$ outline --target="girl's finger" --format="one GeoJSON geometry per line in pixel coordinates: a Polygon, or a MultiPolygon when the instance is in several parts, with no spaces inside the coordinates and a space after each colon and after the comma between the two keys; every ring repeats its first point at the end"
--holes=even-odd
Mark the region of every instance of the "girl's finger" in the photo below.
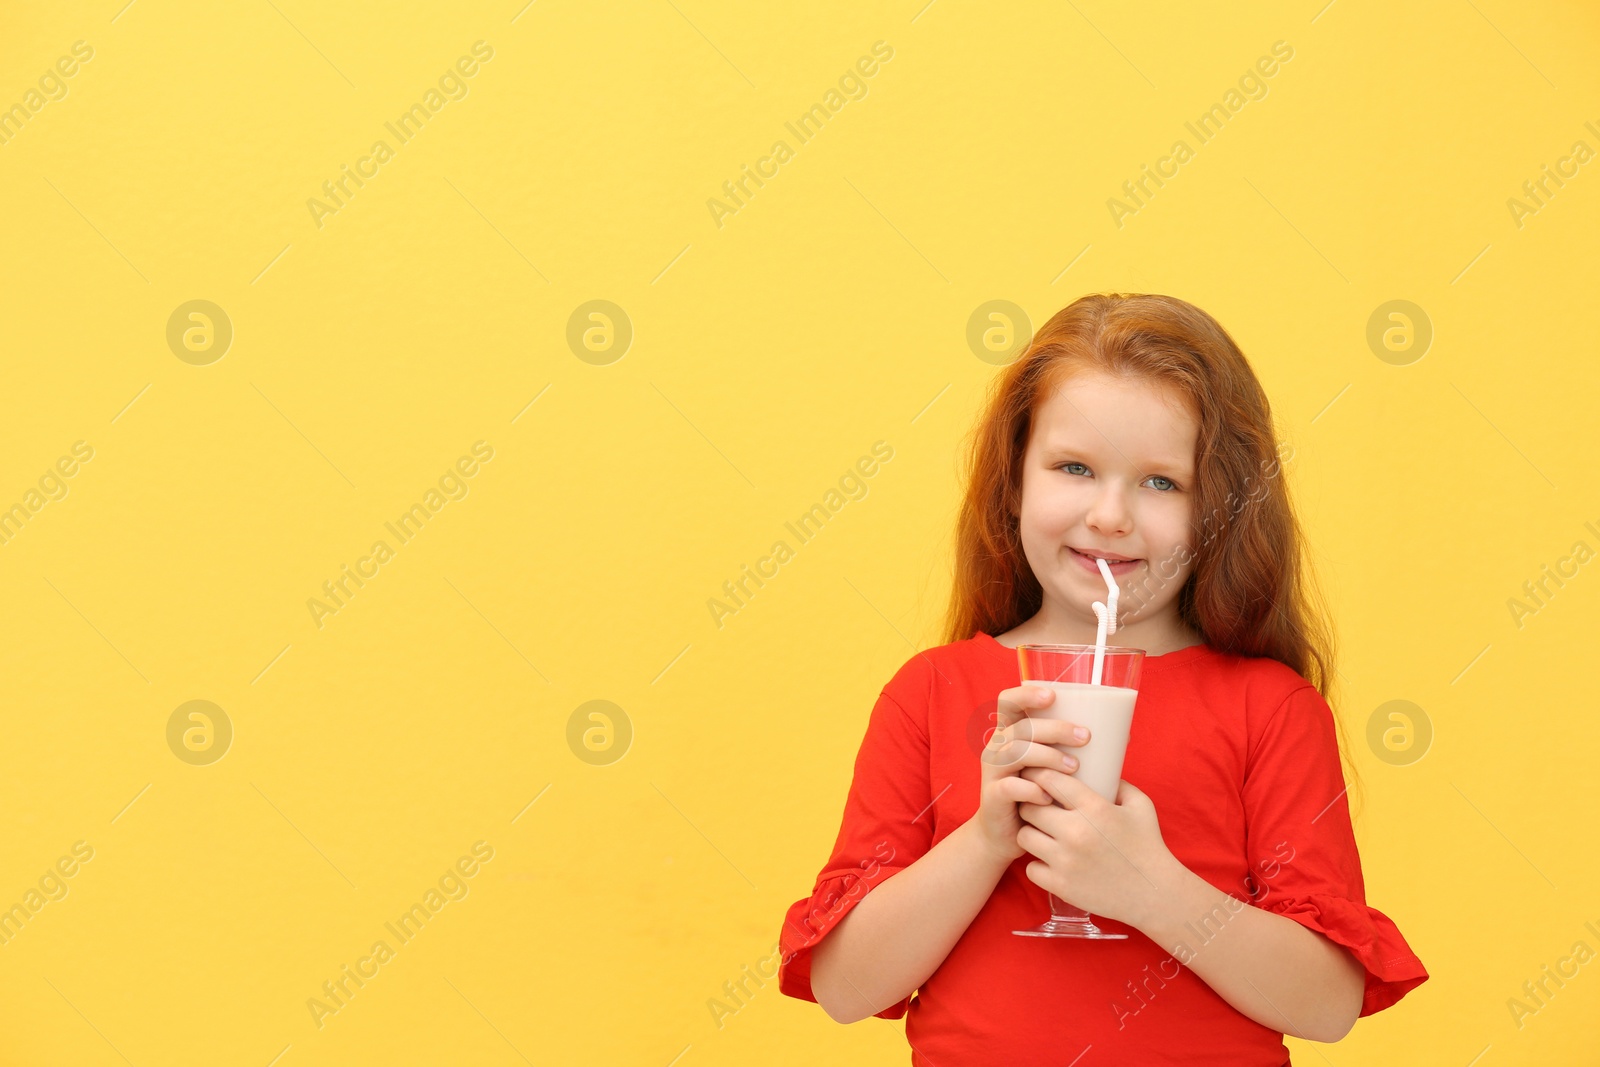
{"type": "Polygon", "coordinates": [[[1001,780],[999,787],[1002,795],[1009,801],[1020,803],[1050,804],[1050,798],[1047,792],[1036,783],[1020,776],[1010,776],[1001,780]]]}
{"type": "Polygon", "coordinates": [[[1006,726],[1026,718],[1028,711],[1047,706],[1054,701],[1054,691],[1046,687],[1034,685],[1024,685],[1003,691],[997,700],[996,717],[997,726],[1006,726]]]}

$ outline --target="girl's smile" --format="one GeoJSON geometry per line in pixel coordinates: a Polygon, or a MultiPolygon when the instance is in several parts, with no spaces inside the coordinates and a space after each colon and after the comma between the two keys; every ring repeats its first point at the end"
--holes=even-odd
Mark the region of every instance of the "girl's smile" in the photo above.
{"type": "Polygon", "coordinates": [[[1088,554],[1068,545],[1068,551],[1073,559],[1088,572],[1100,577],[1099,569],[1096,560],[1097,555],[1105,558],[1114,577],[1121,577],[1135,570],[1143,561],[1139,559],[1119,560],[1116,555],[1109,553],[1096,553],[1088,554]]]}

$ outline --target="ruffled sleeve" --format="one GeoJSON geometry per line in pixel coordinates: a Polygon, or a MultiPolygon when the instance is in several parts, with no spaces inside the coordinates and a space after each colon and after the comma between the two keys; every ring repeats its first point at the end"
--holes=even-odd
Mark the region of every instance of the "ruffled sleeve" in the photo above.
{"type": "Polygon", "coordinates": [[[1289,918],[1347,948],[1366,971],[1361,1017],[1391,1006],[1430,976],[1393,921],[1366,903],[1363,874],[1350,818],[1333,714],[1317,689],[1309,685],[1294,690],[1259,728],[1252,728],[1243,793],[1252,877],[1251,904],[1289,918]]]}
{"type": "MultiPolygon", "coordinates": [[[[811,986],[812,950],[874,887],[912,864],[931,848],[932,821],[928,739],[925,718],[909,714],[886,687],[873,708],[857,757],[837,840],[808,897],[795,901],[787,911],[780,936],[779,989],[785,995],[816,1002],[811,986]]],[[[908,1014],[911,994],[875,1013],[878,1018],[898,1019],[908,1014]]]]}
{"type": "MultiPolygon", "coordinates": [[[[780,991],[786,995],[815,1002],[816,998],[811,989],[812,950],[873,887],[904,868],[879,864],[874,868],[822,872],[810,898],[794,902],[786,916],[780,940],[781,958],[779,976],[780,991]]],[[[900,1019],[908,1012],[910,1000],[910,994],[874,1015],[879,1018],[900,1019]]]]}
{"type": "Polygon", "coordinates": [[[1365,992],[1360,1016],[1367,1016],[1388,1007],[1428,978],[1427,973],[1394,924],[1387,916],[1357,900],[1330,894],[1310,894],[1305,896],[1277,898],[1265,905],[1268,910],[1289,917],[1348,949],[1366,970],[1365,992]]]}

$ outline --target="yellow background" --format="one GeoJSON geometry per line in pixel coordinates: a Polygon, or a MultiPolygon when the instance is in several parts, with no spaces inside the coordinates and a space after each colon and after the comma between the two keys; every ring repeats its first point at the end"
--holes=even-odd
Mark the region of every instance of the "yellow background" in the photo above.
{"type": "Polygon", "coordinates": [[[1519,1030],[1505,1003],[1600,924],[1595,718],[1587,701],[1600,574],[1591,562],[1519,629],[1506,602],[1600,527],[1593,443],[1599,165],[1592,162],[1519,228],[1506,202],[1600,123],[1595,12],[1583,3],[1188,5],[899,3],[772,7],[714,2],[377,4],[104,2],[9,7],[0,39],[0,105],[18,102],[78,39],[95,53],[0,150],[5,387],[0,398],[0,507],[19,503],[76,440],[95,453],[0,551],[0,663],[6,688],[0,907],[18,901],[81,839],[95,854],[0,952],[0,1062],[24,1064],[905,1063],[903,1022],[841,1027],[769,984],[718,1026],[707,1002],[773,949],[782,916],[826,859],[870,704],[900,663],[941,638],[960,445],[995,368],[966,346],[967,317],[986,300],[1013,300],[1038,324],[1079,295],[1102,290],[1169,292],[1206,308],[1238,339],[1268,389],[1341,634],[1342,714],[1368,794],[1357,824],[1370,902],[1393,917],[1434,977],[1333,1047],[1292,1042],[1297,1064],[1580,1064],[1600,1008],[1600,964],[1590,964],[1519,1030]],[[706,605],[881,439],[895,458],[737,614],[716,627],[706,605]],[[480,840],[495,857],[320,1030],[305,1005],[480,840]],[[320,629],[306,606],[480,439],[495,458],[320,629]],[[306,206],[480,39],[495,56],[320,229],[306,206]],[[1367,347],[1368,316],[1394,298],[1424,308],[1436,335],[1424,359],[1395,367],[1367,347]],[[235,730],[222,760],[193,767],[167,746],[167,720],[187,700],[214,701],[235,730]],[[194,298],[221,306],[235,334],[223,359],[191,366],[167,347],[167,319],[194,298]],[[1421,707],[1435,734],[1425,758],[1399,767],[1364,742],[1373,709],[1400,698],[1421,707]],[[624,308],[635,334],[622,359],[594,366],[567,346],[568,317],[595,298],[624,308]],[[568,718],[591,699],[621,707],[634,733],[624,759],[594,767],[568,747],[568,718]],[[1184,131],[1281,39],[1295,52],[1208,145],[1184,131]],[[807,145],[784,131],[882,39],[895,53],[807,145]],[[1120,229],[1105,202],[1182,137],[1196,156],[1120,229]],[[706,203],[782,137],[796,154],[721,228],[706,203]]]}

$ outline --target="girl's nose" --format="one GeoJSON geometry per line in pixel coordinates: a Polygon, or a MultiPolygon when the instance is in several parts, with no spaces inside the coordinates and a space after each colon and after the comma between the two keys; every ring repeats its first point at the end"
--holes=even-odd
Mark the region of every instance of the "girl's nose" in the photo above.
{"type": "Polygon", "coordinates": [[[1105,536],[1124,535],[1130,531],[1131,515],[1120,489],[1110,486],[1098,493],[1086,518],[1087,525],[1105,536]]]}

